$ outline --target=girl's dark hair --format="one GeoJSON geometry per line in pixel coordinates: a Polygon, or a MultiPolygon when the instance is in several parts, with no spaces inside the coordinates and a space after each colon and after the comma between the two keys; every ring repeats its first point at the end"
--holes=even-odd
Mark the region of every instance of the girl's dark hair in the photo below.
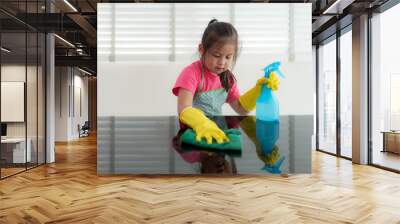
{"type": "MultiPolygon", "coordinates": [[[[204,64],[204,56],[211,48],[215,46],[219,47],[229,42],[234,44],[235,49],[233,57],[233,64],[235,64],[238,54],[239,49],[238,48],[238,35],[236,29],[229,23],[224,22],[220,22],[216,19],[212,19],[209,23],[203,34],[201,41],[204,51],[201,59],[204,64]]],[[[225,90],[228,92],[236,81],[236,80],[232,72],[228,68],[228,70],[220,74],[219,75],[221,83],[225,90]]]]}

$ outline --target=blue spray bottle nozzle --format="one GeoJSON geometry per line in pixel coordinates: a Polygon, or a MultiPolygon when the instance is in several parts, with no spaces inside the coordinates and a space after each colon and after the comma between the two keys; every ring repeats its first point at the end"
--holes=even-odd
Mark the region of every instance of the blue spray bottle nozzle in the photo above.
{"type": "Polygon", "coordinates": [[[265,77],[268,78],[271,72],[275,72],[278,75],[283,78],[285,78],[285,77],[279,69],[281,63],[279,61],[275,61],[277,62],[274,62],[267,66],[263,69],[265,74],[265,77]]]}
{"type": "Polygon", "coordinates": [[[276,77],[270,77],[272,73],[276,74],[282,78],[286,77],[280,72],[279,68],[281,64],[279,61],[275,61],[263,69],[265,73],[265,78],[268,78],[269,84],[265,83],[262,87],[261,92],[257,100],[256,109],[256,118],[265,121],[279,121],[279,107],[278,100],[272,91],[276,91],[278,89],[279,81],[276,77]]]}

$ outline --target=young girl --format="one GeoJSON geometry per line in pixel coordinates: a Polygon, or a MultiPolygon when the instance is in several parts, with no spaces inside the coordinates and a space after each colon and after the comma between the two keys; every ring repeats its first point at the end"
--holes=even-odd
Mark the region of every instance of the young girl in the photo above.
{"type": "Polygon", "coordinates": [[[256,101],[260,93],[262,84],[266,84],[268,80],[264,77],[258,80],[256,85],[251,89],[241,96],[238,90],[236,80],[231,70],[238,56],[238,35],[236,30],[231,24],[213,19],[209,23],[203,34],[201,41],[198,48],[201,58],[184,68],[180,74],[172,90],[173,94],[178,96],[178,110],[180,121],[193,129],[196,134],[196,140],[199,141],[204,137],[209,145],[214,138],[219,144],[229,140],[223,131],[211,120],[204,115],[222,115],[221,108],[224,103],[228,103],[238,114],[245,115],[255,108],[256,101]]]}

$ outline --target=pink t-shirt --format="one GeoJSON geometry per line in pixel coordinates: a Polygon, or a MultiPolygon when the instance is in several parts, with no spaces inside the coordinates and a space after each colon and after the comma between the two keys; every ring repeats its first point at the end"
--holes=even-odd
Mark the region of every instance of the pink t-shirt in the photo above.
{"type": "MultiPolygon", "coordinates": [[[[177,79],[172,91],[174,95],[178,96],[179,92],[179,88],[183,88],[188,90],[194,94],[201,82],[201,61],[197,60],[183,69],[177,79]]],[[[204,75],[204,80],[201,92],[202,91],[209,91],[218,89],[223,88],[218,75],[209,71],[209,70],[205,68],[204,75]]],[[[229,92],[227,98],[226,103],[230,103],[238,99],[240,95],[236,82],[235,82],[229,92]]]]}

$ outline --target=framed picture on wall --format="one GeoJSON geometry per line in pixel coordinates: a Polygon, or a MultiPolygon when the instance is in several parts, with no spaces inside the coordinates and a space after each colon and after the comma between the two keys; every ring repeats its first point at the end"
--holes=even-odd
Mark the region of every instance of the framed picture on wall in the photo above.
{"type": "Polygon", "coordinates": [[[25,90],[25,82],[1,82],[1,122],[24,122],[24,110],[25,90]]]}

